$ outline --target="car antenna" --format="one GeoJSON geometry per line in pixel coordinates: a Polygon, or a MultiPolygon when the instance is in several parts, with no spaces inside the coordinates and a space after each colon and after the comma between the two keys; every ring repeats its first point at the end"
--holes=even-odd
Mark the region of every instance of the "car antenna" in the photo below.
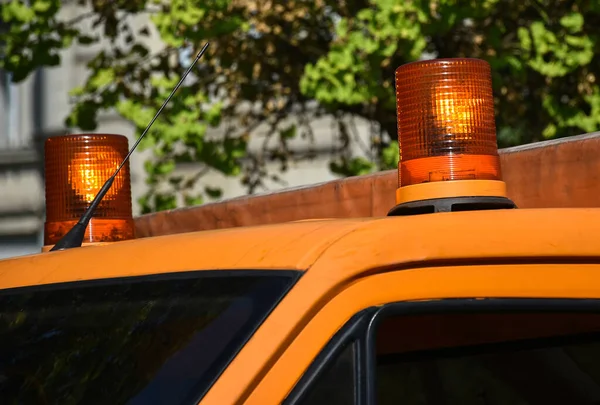
{"type": "Polygon", "coordinates": [[[180,80],[154,116],[123,160],[112,175],[103,185],[79,220],[49,251],[56,251],[79,247],[82,245],[86,229],[97,208],[109,190],[121,169],[127,162],[132,154],[139,144],[173,96],[182,84],[194,66],[203,55],[210,44],[207,42],[199,52],[194,60],[182,76],[180,80]]]}

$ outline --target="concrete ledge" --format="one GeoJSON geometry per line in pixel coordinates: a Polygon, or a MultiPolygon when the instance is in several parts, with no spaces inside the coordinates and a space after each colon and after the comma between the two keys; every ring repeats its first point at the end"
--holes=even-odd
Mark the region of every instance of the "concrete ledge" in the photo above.
{"type": "Polygon", "coordinates": [[[0,197],[0,217],[13,216],[22,214],[35,213],[42,214],[44,209],[44,195],[43,180],[37,169],[28,169],[30,170],[8,171],[0,172],[0,190],[2,194],[0,197]]]}
{"type": "Polygon", "coordinates": [[[43,226],[43,221],[39,215],[31,214],[33,215],[21,215],[13,217],[0,217],[0,237],[10,237],[16,240],[18,237],[38,234],[43,226]]]}
{"type": "Polygon", "coordinates": [[[7,168],[14,171],[15,166],[32,166],[41,165],[41,159],[38,151],[33,148],[21,148],[19,149],[0,149],[0,169],[4,169],[7,168]]]}

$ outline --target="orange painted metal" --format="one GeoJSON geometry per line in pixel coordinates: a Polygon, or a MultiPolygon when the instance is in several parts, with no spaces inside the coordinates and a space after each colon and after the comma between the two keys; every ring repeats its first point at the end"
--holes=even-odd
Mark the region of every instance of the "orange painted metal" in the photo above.
{"type": "Polygon", "coordinates": [[[504,210],[446,213],[416,216],[314,221],[308,221],[251,228],[237,228],[206,232],[198,232],[133,240],[10,259],[0,260],[0,288],[4,288],[79,280],[130,276],[205,269],[308,269],[334,258],[327,271],[322,271],[323,282],[315,291],[333,286],[358,276],[366,269],[375,269],[403,263],[407,268],[416,263],[423,265],[431,261],[537,257],[594,256],[600,252],[596,237],[600,232],[600,209],[537,209],[533,210],[504,210]]]}
{"type": "MultiPolygon", "coordinates": [[[[341,311],[325,320],[333,325],[323,328],[323,323],[319,323],[315,330],[326,336],[319,338],[313,335],[302,343],[297,350],[309,359],[301,360],[295,356],[291,360],[299,363],[302,369],[341,325],[362,305],[373,304],[374,300],[417,300],[466,296],[473,297],[507,296],[538,297],[547,295],[550,288],[555,296],[579,298],[594,295],[598,289],[589,283],[600,281],[600,267],[594,265],[584,274],[573,270],[580,266],[565,266],[546,277],[542,270],[553,266],[540,266],[533,277],[524,279],[520,271],[510,271],[515,265],[498,266],[495,272],[479,274],[476,270],[458,274],[453,267],[439,268],[436,274],[412,267],[430,265],[472,263],[484,261],[524,262],[554,258],[561,261],[571,256],[575,262],[584,258],[600,263],[600,248],[588,232],[600,231],[600,210],[513,210],[504,211],[440,214],[403,218],[409,221],[393,221],[389,218],[359,227],[330,247],[303,277],[271,316],[250,342],[225,372],[223,381],[236,381],[236,387],[216,385],[206,398],[207,404],[230,403],[236,398],[245,398],[272,365],[273,359],[284,354],[294,337],[319,310],[349,285],[359,282],[361,276],[400,270],[397,274],[411,274],[420,281],[420,289],[415,289],[400,279],[395,282],[388,281],[363,291],[364,298],[359,299],[359,294],[337,308],[341,311]],[[551,211],[554,218],[564,218],[580,224],[563,234],[563,222],[553,221],[547,216],[551,211]],[[265,361],[265,341],[260,341],[268,338],[271,356],[265,361]],[[385,284],[388,296],[379,296],[375,292],[385,284]],[[504,272],[508,275],[504,282],[498,278],[498,274],[504,272]],[[494,219],[494,225],[484,219],[489,213],[494,219]],[[314,340],[313,352],[305,345],[314,340]],[[583,245],[575,247],[574,238],[583,245]],[[394,255],[402,251],[402,259],[394,255]],[[528,233],[535,228],[534,235],[528,233]]],[[[266,384],[277,392],[272,381],[266,384]]],[[[264,399],[261,394],[257,398],[257,403],[264,399]]],[[[283,371],[278,368],[274,375],[283,371]]]]}
{"type": "Polygon", "coordinates": [[[247,269],[303,270],[311,266],[326,249],[339,238],[369,220],[343,220],[341,221],[307,222],[290,225],[270,226],[172,235],[163,237],[147,238],[79,248],[0,260],[0,289],[74,281],[171,273],[196,270],[247,269]]]}
{"type": "Polygon", "coordinates": [[[202,404],[275,403],[290,389],[314,356],[338,328],[358,309],[388,300],[422,300],[455,297],[596,297],[600,284],[600,248],[596,237],[600,232],[600,209],[534,209],[444,213],[409,217],[308,221],[250,228],[240,228],[148,238],[36,255],[0,261],[0,289],[82,280],[220,269],[304,269],[305,274],[254,335],[203,400],[202,404]],[[540,262],[551,263],[553,259],[565,265],[535,265],[540,262]]]}

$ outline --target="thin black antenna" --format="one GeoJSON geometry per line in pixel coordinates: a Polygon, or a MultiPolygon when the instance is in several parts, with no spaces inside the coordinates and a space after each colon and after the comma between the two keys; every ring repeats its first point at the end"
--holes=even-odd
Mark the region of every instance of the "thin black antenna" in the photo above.
{"type": "Polygon", "coordinates": [[[169,95],[145,129],[111,177],[106,181],[84,213],[82,215],[79,220],[55,245],[50,251],[55,251],[68,249],[78,247],[82,245],[86,229],[97,208],[106,194],[108,192],[121,169],[127,162],[132,154],[139,144],[173,96],[182,84],[194,66],[203,55],[210,44],[207,42],[199,52],[194,60],[182,76],[180,80],[169,95]]]}

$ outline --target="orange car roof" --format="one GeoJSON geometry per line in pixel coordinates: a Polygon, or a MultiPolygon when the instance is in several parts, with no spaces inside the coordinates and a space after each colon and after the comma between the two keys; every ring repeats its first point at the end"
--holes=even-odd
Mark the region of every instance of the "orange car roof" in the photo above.
{"type": "Polygon", "coordinates": [[[402,217],[304,221],[273,225],[188,233],[127,241],[101,246],[94,246],[0,260],[0,289],[64,282],[157,274],[198,270],[253,269],[307,270],[321,273],[323,280],[334,284],[357,277],[362,273],[397,267],[402,268],[440,262],[461,263],[512,258],[584,257],[597,262],[600,257],[600,209],[527,209],[447,213],[402,217]]]}

